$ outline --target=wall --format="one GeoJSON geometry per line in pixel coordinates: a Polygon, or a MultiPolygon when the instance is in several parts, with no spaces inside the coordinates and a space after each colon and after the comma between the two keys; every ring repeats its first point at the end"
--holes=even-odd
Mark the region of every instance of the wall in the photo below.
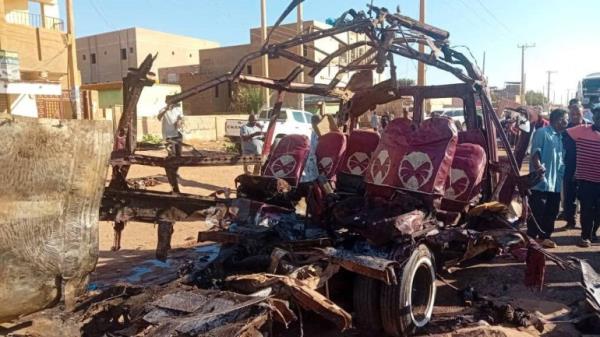
{"type": "Polygon", "coordinates": [[[11,107],[11,114],[14,115],[29,117],[38,117],[38,112],[36,103],[36,99],[35,95],[24,94],[14,95],[10,94],[12,95],[8,95],[9,103],[11,107]]]}
{"type": "MultiPolygon", "coordinates": [[[[212,141],[224,138],[225,132],[225,121],[228,119],[247,119],[248,115],[224,115],[190,116],[184,116],[183,131],[184,141],[187,139],[191,139],[205,141],[212,141]]],[[[149,117],[145,117],[141,118],[138,118],[138,140],[141,140],[144,134],[150,134],[160,136],[162,135],[161,126],[161,122],[155,118],[149,117]]]]}
{"type": "Polygon", "coordinates": [[[21,71],[29,71],[38,73],[42,71],[64,75],[67,73],[67,48],[65,40],[65,34],[56,31],[31,27],[23,25],[9,24],[0,19],[0,49],[18,53],[19,57],[21,71]]]}

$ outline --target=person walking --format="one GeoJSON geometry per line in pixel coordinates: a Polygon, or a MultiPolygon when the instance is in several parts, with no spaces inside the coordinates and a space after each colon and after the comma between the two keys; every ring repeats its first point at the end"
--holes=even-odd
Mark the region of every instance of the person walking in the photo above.
{"type": "MultiPolygon", "coordinates": [[[[243,155],[258,155],[262,154],[263,145],[264,141],[264,134],[262,130],[262,125],[256,121],[256,117],[254,114],[250,114],[248,118],[248,122],[240,128],[241,146],[243,155]]],[[[256,164],[253,169],[253,174],[256,175],[260,174],[260,165],[256,164]]],[[[250,172],[248,164],[244,164],[244,173],[249,174],[250,172]]]]}
{"type": "MultiPolygon", "coordinates": [[[[563,135],[564,158],[565,168],[562,193],[563,193],[563,212],[562,217],[567,223],[565,227],[567,229],[572,229],[576,228],[576,222],[575,217],[576,209],[577,183],[575,178],[576,158],[576,144],[566,131],[563,135]]],[[[569,122],[566,129],[569,129],[581,125],[587,124],[583,118],[582,106],[578,99],[572,99],[569,103],[569,122]]]]}
{"type": "Polygon", "coordinates": [[[167,145],[168,156],[181,156],[182,152],[182,145],[183,139],[182,130],[183,112],[181,106],[181,102],[170,109],[163,111],[157,115],[158,120],[161,121],[162,136],[167,145]]]}
{"type": "Polygon", "coordinates": [[[529,218],[527,233],[531,237],[540,241],[544,248],[555,248],[556,244],[550,239],[554,229],[554,224],[560,208],[562,182],[564,173],[562,133],[567,125],[567,112],[562,109],[554,109],[550,115],[550,125],[539,129],[534,133],[531,146],[530,172],[543,172],[543,180],[532,188],[529,204],[535,221],[529,218]]]}
{"type": "Polygon", "coordinates": [[[592,242],[595,238],[597,230],[600,225],[600,107],[595,107],[592,111],[593,124],[589,125],[581,125],[567,130],[567,134],[573,139],[576,145],[576,162],[575,177],[577,181],[578,189],[578,197],[581,207],[581,241],[579,246],[584,247],[590,247],[592,242]]]}

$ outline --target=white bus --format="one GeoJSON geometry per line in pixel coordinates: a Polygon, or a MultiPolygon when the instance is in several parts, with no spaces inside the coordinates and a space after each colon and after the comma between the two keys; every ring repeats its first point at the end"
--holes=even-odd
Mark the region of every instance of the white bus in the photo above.
{"type": "Polygon", "coordinates": [[[596,73],[593,73],[586,76],[579,82],[578,89],[577,98],[580,99],[585,109],[590,109],[596,104],[600,103],[600,72],[596,73]]]}

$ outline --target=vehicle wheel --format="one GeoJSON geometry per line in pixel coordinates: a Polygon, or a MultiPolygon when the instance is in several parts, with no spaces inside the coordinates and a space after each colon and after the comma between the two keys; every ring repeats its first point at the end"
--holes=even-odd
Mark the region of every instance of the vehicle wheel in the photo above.
{"type": "Polygon", "coordinates": [[[379,335],[382,330],[382,325],[380,307],[380,291],[382,282],[371,278],[360,275],[356,275],[354,280],[353,301],[353,306],[355,314],[354,319],[357,327],[368,335],[379,335]]]}
{"type": "Polygon", "coordinates": [[[389,286],[384,284],[381,287],[381,295],[380,306],[383,329],[388,334],[394,336],[406,336],[414,333],[417,328],[423,327],[430,321],[434,306],[436,293],[435,278],[435,268],[431,251],[424,245],[419,245],[412,253],[398,277],[398,284],[389,286]]]}

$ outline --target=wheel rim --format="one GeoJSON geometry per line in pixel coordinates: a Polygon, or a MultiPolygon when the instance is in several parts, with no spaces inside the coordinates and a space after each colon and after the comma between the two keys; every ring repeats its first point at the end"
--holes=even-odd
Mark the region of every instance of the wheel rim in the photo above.
{"type": "Polygon", "coordinates": [[[411,318],[416,327],[424,327],[429,321],[433,311],[436,288],[435,287],[435,275],[433,271],[433,267],[431,261],[427,258],[423,257],[418,261],[417,266],[413,271],[411,276],[410,283],[409,305],[411,318]]]}

